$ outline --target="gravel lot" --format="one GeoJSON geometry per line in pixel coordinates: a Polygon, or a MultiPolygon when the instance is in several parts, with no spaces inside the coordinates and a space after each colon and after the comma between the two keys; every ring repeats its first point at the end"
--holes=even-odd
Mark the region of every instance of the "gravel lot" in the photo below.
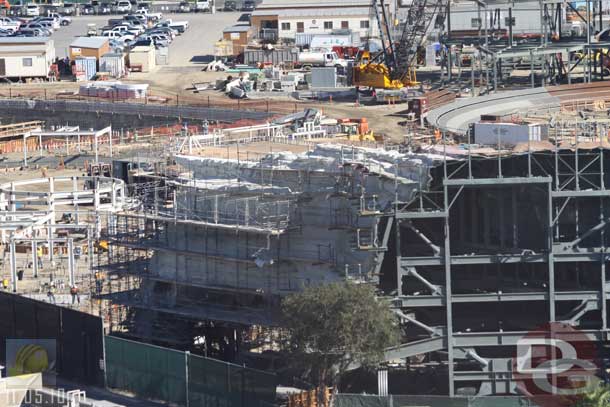
{"type": "MultiPolygon", "coordinates": [[[[189,29],[182,35],[177,37],[170,47],[170,67],[186,67],[200,64],[213,54],[215,41],[221,39],[223,29],[235,23],[241,14],[240,12],[217,12],[216,14],[202,13],[178,14],[168,14],[164,16],[176,21],[181,20],[189,20],[189,29]]],[[[61,58],[67,56],[69,44],[78,36],[86,35],[88,24],[95,23],[99,29],[106,25],[109,18],[120,18],[120,16],[75,16],[71,25],[60,29],[53,34],[57,56],[61,58]]]]}

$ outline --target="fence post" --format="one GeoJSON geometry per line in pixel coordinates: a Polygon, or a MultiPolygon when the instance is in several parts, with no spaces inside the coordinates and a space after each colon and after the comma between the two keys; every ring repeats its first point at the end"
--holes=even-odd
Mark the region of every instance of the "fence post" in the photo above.
{"type": "Polygon", "coordinates": [[[184,353],[185,357],[185,403],[186,407],[189,407],[190,402],[189,401],[189,357],[190,353],[189,351],[185,351],[184,353]]]}

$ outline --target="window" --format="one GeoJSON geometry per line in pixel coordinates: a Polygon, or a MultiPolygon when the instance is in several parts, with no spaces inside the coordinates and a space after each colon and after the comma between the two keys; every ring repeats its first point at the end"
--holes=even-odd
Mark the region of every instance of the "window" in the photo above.
{"type": "Polygon", "coordinates": [[[285,22],[281,23],[281,29],[284,31],[289,31],[291,28],[291,24],[288,22],[285,22]]]}
{"type": "Polygon", "coordinates": [[[363,29],[368,29],[369,27],[369,21],[367,20],[364,20],[360,21],[360,28],[363,29]]]}
{"type": "Polygon", "coordinates": [[[297,22],[297,32],[299,33],[303,33],[304,31],[304,23],[302,22],[297,22]]]}
{"type": "Polygon", "coordinates": [[[341,28],[344,29],[348,29],[349,27],[349,21],[342,21],[341,24],[341,28]]]}
{"type": "Polygon", "coordinates": [[[32,58],[23,58],[22,61],[22,66],[26,67],[30,67],[33,66],[33,62],[32,58]]]}
{"type": "Polygon", "coordinates": [[[331,21],[325,21],[324,24],[324,29],[332,30],[333,28],[333,22],[331,21]]]}

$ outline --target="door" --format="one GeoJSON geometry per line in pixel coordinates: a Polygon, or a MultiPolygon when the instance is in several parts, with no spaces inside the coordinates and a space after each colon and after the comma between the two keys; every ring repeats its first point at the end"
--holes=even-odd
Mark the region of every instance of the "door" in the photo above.
{"type": "Polygon", "coordinates": [[[297,32],[299,33],[303,33],[304,31],[304,22],[297,22],[297,32]]]}
{"type": "Polygon", "coordinates": [[[5,63],[5,59],[0,59],[0,77],[2,77],[6,76],[6,70],[5,63]]]}

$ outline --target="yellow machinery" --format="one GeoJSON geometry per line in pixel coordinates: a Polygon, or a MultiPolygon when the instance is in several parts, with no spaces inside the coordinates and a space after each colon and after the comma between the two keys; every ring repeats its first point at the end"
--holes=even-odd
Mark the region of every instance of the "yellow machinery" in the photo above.
{"type": "Polygon", "coordinates": [[[345,136],[349,141],[356,141],[363,142],[368,141],[370,142],[383,141],[383,136],[375,136],[374,132],[370,130],[366,118],[362,118],[360,119],[344,119],[339,121],[340,130],[340,134],[345,136]]]}
{"type": "MultiPolygon", "coordinates": [[[[353,86],[383,89],[398,89],[408,86],[418,86],[415,67],[417,63],[417,57],[418,49],[424,40],[428,31],[432,24],[442,24],[445,18],[446,0],[412,0],[401,34],[394,41],[392,37],[393,28],[390,23],[389,7],[385,0],[371,0],[371,9],[377,22],[381,41],[382,51],[373,57],[368,51],[361,52],[353,71],[353,86]]],[[[396,20],[393,25],[399,25],[396,20]]]]}

